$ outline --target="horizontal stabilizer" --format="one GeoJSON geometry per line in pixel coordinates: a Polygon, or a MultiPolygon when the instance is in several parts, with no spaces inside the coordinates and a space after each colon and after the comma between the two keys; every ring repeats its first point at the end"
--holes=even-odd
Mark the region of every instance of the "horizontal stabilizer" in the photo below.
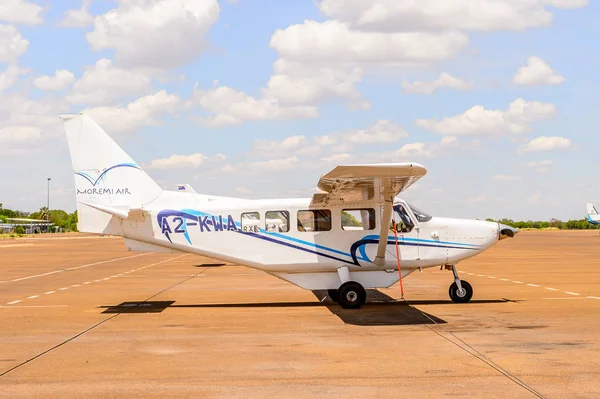
{"type": "Polygon", "coordinates": [[[119,209],[102,205],[86,202],[79,201],[79,203],[90,207],[105,213],[121,218],[127,218],[129,215],[129,209],[125,209],[121,208],[119,209]]]}
{"type": "Polygon", "coordinates": [[[125,239],[125,243],[127,251],[146,252],[150,252],[173,253],[178,253],[182,251],[180,251],[173,249],[156,245],[143,242],[126,238],[125,239]]]}

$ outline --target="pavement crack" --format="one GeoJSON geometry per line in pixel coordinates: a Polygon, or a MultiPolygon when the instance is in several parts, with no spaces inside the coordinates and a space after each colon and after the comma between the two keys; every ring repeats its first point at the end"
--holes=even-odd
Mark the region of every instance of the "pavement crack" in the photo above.
{"type": "MultiPolygon", "coordinates": [[[[456,340],[451,339],[427,324],[423,324],[423,326],[445,340],[456,346],[467,353],[486,364],[507,378],[539,398],[545,398],[544,396],[529,385],[487,357],[476,349],[450,331],[446,331],[446,333],[456,340]]],[[[439,324],[427,314],[414,306],[413,306],[408,300],[403,299],[407,304],[419,312],[431,321],[432,321],[435,326],[439,324]]]]}

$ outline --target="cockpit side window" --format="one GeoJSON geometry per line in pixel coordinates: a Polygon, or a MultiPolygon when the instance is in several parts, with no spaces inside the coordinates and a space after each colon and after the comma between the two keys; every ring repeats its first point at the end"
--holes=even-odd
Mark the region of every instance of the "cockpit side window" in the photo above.
{"type": "Polygon", "coordinates": [[[406,233],[410,232],[414,228],[414,224],[408,213],[407,213],[403,205],[395,205],[393,209],[394,209],[394,218],[393,222],[395,222],[397,226],[397,231],[402,233],[406,233]]]}
{"type": "Polygon", "coordinates": [[[418,222],[422,223],[430,221],[433,217],[425,212],[424,212],[410,204],[408,204],[416,218],[417,218],[418,222]]]}

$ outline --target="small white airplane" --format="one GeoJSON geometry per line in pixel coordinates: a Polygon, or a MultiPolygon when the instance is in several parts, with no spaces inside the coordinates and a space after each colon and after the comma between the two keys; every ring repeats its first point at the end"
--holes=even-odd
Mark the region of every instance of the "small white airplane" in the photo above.
{"type": "Polygon", "coordinates": [[[587,218],[589,223],[596,225],[600,225],[600,215],[593,204],[591,203],[587,203],[587,218]]]}
{"type": "Polygon", "coordinates": [[[79,231],[123,236],[128,250],[150,252],[184,252],[202,255],[258,269],[308,290],[328,290],[329,297],[345,308],[360,308],[366,301],[366,288],[389,287],[416,270],[429,267],[443,266],[453,271],[454,280],[449,290],[450,299],[458,303],[468,302],[474,293],[471,285],[458,277],[455,265],[488,249],[501,239],[514,236],[519,230],[493,222],[434,217],[395,197],[426,174],[426,169],[418,163],[404,163],[338,166],[320,178],[318,186],[322,191],[307,199],[251,200],[198,194],[188,185],[177,191],[162,190],[88,115],[62,115],[75,176],[79,231]]]}

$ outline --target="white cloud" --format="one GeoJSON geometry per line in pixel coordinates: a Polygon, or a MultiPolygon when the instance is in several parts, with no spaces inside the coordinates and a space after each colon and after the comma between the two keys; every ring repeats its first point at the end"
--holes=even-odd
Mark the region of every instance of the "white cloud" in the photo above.
{"type": "Polygon", "coordinates": [[[37,127],[31,126],[8,126],[0,129],[0,144],[3,146],[11,146],[12,144],[16,144],[25,143],[37,140],[40,138],[41,129],[37,127]]]}
{"type": "Polygon", "coordinates": [[[504,30],[516,30],[549,25],[552,21],[553,14],[547,9],[548,5],[564,8],[577,8],[587,5],[587,0],[497,0],[493,1],[477,0],[423,0],[415,1],[381,0],[374,2],[370,0],[323,0],[317,4],[322,12],[328,16],[350,24],[353,28],[367,31],[390,32],[422,30],[451,30],[455,29],[483,31],[504,30]]]}
{"type": "Polygon", "coordinates": [[[514,176],[501,174],[499,175],[495,175],[493,178],[493,180],[500,181],[516,181],[521,180],[521,177],[519,176],[514,176]]]}
{"type": "Polygon", "coordinates": [[[471,90],[473,84],[462,79],[454,77],[444,71],[437,79],[431,82],[423,81],[417,81],[413,82],[403,81],[402,84],[403,91],[406,93],[427,94],[433,94],[437,89],[444,88],[449,88],[457,90],[471,90]]]}
{"type": "Polygon", "coordinates": [[[12,86],[17,82],[20,75],[28,73],[29,71],[25,69],[22,69],[16,66],[9,66],[4,70],[0,72],[0,92],[1,92],[12,86]]]}
{"type": "Polygon", "coordinates": [[[323,158],[320,160],[330,163],[338,164],[352,157],[352,154],[348,153],[341,153],[337,154],[333,154],[328,157],[323,158]]]}
{"type": "Polygon", "coordinates": [[[459,144],[459,140],[455,137],[451,136],[443,136],[440,141],[440,145],[443,147],[455,147],[459,144]]]}
{"type": "Polygon", "coordinates": [[[309,139],[302,135],[292,136],[286,138],[282,140],[256,140],[253,144],[253,154],[262,157],[281,157],[295,155],[305,155],[313,158],[319,156],[324,153],[333,155],[321,160],[338,160],[342,157],[344,153],[348,153],[352,150],[352,146],[358,144],[388,144],[397,142],[409,136],[405,130],[397,124],[387,120],[378,120],[372,125],[364,129],[355,129],[337,132],[332,134],[321,136],[316,136],[309,139]]]}
{"type": "Polygon", "coordinates": [[[129,104],[124,108],[105,106],[89,108],[83,112],[88,114],[105,130],[110,134],[121,133],[128,133],[136,130],[144,126],[154,126],[160,124],[160,117],[169,114],[174,114],[182,102],[179,97],[174,95],[170,95],[164,90],[153,94],[142,97],[129,104]]]}
{"type": "Polygon", "coordinates": [[[174,154],[167,158],[153,159],[146,167],[149,169],[168,169],[191,168],[196,168],[207,163],[224,161],[227,157],[223,154],[218,154],[212,157],[199,153],[194,154],[186,155],[180,155],[174,154]]]}
{"type": "Polygon", "coordinates": [[[522,133],[530,131],[529,124],[535,121],[549,118],[556,114],[556,108],[553,104],[547,103],[542,103],[535,101],[529,102],[519,98],[510,103],[507,111],[499,110],[487,110],[483,106],[479,105],[473,107],[461,114],[451,117],[446,117],[441,120],[433,119],[429,120],[425,119],[418,119],[415,123],[422,128],[442,134],[453,135],[469,135],[488,134],[492,135],[508,133],[522,133]]]}
{"type": "Polygon", "coordinates": [[[65,69],[61,69],[56,71],[54,76],[50,76],[46,75],[35,78],[33,81],[34,86],[41,90],[52,91],[58,91],[62,90],[72,83],[75,79],[75,75],[71,72],[65,69]]]}
{"type": "Polygon", "coordinates": [[[29,45],[29,41],[23,38],[18,30],[13,26],[0,24],[0,64],[4,63],[11,64],[16,63],[17,59],[27,51],[29,45]]]}
{"type": "Polygon", "coordinates": [[[548,172],[550,166],[554,164],[552,160],[543,160],[541,161],[534,161],[526,163],[525,162],[525,166],[531,168],[535,171],[539,173],[543,173],[548,172]]]}
{"type": "Polygon", "coordinates": [[[341,139],[353,144],[380,143],[391,143],[396,142],[404,138],[408,137],[408,133],[403,128],[396,124],[387,120],[378,120],[371,126],[366,129],[340,133],[341,139]]]}
{"type": "Polygon", "coordinates": [[[246,194],[252,193],[250,192],[252,191],[243,186],[240,186],[235,189],[235,190],[237,193],[246,194]]]}
{"type": "Polygon", "coordinates": [[[0,21],[17,24],[29,24],[34,25],[44,23],[41,14],[44,10],[43,7],[25,0],[2,0],[0,3],[0,21]]]}
{"type": "Polygon", "coordinates": [[[476,204],[481,203],[486,201],[487,197],[485,194],[482,194],[475,197],[471,198],[466,201],[469,204],[476,204]]]}
{"type": "Polygon", "coordinates": [[[305,136],[290,136],[281,141],[273,140],[255,140],[253,143],[253,147],[256,152],[257,153],[263,156],[272,157],[281,156],[281,155],[300,150],[307,142],[305,136]]]}
{"type": "Polygon", "coordinates": [[[8,95],[0,95],[0,126],[4,127],[11,126],[28,126],[42,129],[42,135],[45,137],[53,137],[59,134],[64,136],[64,130],[62,130],[62,123],[57,115],[68,110],[67,104],[63,100],[52,98],[44,98],[33,100],[24,97],[22,93],[19,92],[8,95]]]}
{"type": "Polygon", "coordinates": [[[361,68],[351,68],[347,69],[331,68],[308,65],[297,62],[290,62],[284,59],[279,59],[274,64],[274,73],[270,78],[267,84],[267,88],[262,90],[264,97],[277,99],[283,104],[309,104],[313,105],[330,99],[339,98],[347,99],[350,107],[366,109],[370,107],[370,103],[361,95],[355,84],[363,80],[363,72],[361,68]]]}
{"type": "Polygon", "coordinates": [[[539,192],[537,192],[526,198],[526,202],[531,203],[538,203],[542,196],[543,195],[539,192]]]}
{"type": "Polygon", "coordinates": [[[95,51],[111,49],[116,51],[115,60],[127,66],[167,69],[182,65],[198,57],[207,46],[205,36],[213,24],[218,21],[220,9],[217,0],[137,0],[133,2],[128,0],[118,0],[118,7],[94,18],[94,30],[85,35],[95,51]]]}
{"type": "Polygon", "coordinates": [[[323,22],[306,21],[302,24],[292,25],[284,29],[278,29],[271,38],[270,46],[278,51],[279,56],[289,61],[295,61],[307,64],[325,64],[343,66],[362,64],[389,65],[407,65],[433,62],[449,58],[465,47],[468,42],[468,37],[464,34],[455,31],[438,33],[424,32],[413,32],[386,34],[374,32],[363,32],[351,30],[347,25],[335,20],[331,20],[323,22]]]}
{"type": "Polygon", "coordinates": [[[536,138],[532,140],[527,144],[521,147],[520,150],[522,152],[536,152],[545,151],[564,150],[569,149],[572,145],[571,140],[567,138],[554,136],[555,137],[551,137],[542,136],[536,138]]]}
{"type": "Polygon", "coordinates": [[[76,28],[89,26],[94,22],[94,18],[89,12],[89,7],[92,0],[82,0],[82,7],[79,9],[67,10],[63,19],[59,24],[60,26],[76,28]]]}
{"type": "Polygon", "coordinates": [[[527,59],[527,65],[525,66],[519,67],[517,72],[513,78],[513,83],[519,85],[555,85],[563,83],[565,79],[563,76],[559,75],[544,61],[538,57],[532,56],[527,59]]]}
{"type": "Polygon", "coordinates": [[[245,121],[272,120],[284,120],[319,117],[317,107],[309,106],[283,106],[275,99],[266,98],[256,99],[240,91],[225,86],[221,86],[212,89],[202,90],[195,87],[190,103],[199,105],[206,111],[216,115],[205,117],[191,117],[195,122],[212,127],[220,127],[230,125],[238,125],[245,121]]]}
{"type": "Polygon", "coordinates": [[[77,104],[85,104],[94,105],[110,103],[117,101],[128,96],[137,96],[150,93],[152,89],[151,78],[149,75],[133,69],[125,69],[115,66],[111,60],[107,59],[99,59],[94,66],[88,66],[82,77],[74,84],[73,90],[67,97],[67,101],[77,104]]]}
{"type": "Polygon", "coordinates": [[[296,156],[292,156],[287,158],[275,159],[250,163],[249,166],[253,169],[260,171],[281,171],[288,170],[294,167],[298,164],[299,160],[296,156]]]}
{"type": "Polygon", "coordinates": [[[397,151],[395,153],[396,156],[404,158],[408,158],[417,157],[417,158],[430,157],[432,156],[432,152],[429,148],[427,143],[410,143],[404,145],[397,151]]]}

